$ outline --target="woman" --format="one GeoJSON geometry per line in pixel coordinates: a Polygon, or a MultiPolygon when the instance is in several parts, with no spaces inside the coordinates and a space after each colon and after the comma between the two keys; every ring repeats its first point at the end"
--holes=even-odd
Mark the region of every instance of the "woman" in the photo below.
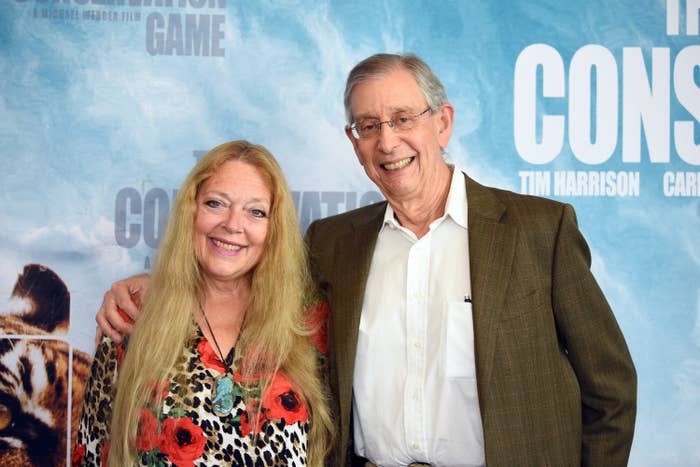
{"type": "Polygon", "coordinates": [[[75,463],[119,465],[259,465],[322,465],[331,425],[318,372],[318,359],[306,328],[304,306],[311,290],[305,253],[291,197],[278,164],[265,148],[243,141],[235,141],[215,147],[198,162],[177,193],[168,227],[153,268],[150,286],[139,321],[125,348],[105,338],[98,346],[87,391],[74,458],[75,463]]]}

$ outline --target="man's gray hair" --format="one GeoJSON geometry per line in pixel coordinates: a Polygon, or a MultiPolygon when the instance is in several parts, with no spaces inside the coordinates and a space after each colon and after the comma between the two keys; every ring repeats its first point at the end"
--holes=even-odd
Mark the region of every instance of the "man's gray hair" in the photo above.
{"type": "Polygon", "coordinates": [[[413,75],[421,90],[431,110],[438,110],[448,99],[444,88],[440,80],[423,60],[411,53],[401,54],[387,54],[383,53],[373,55],[358,63],[350,72],[347,79],[344,96],[344,102],[346,118],[348,125],[354,121],[350,106],[350,96],[354,86],[366,80],[383,77],[397,69],[402,68],[408,71],[413,75]]]}

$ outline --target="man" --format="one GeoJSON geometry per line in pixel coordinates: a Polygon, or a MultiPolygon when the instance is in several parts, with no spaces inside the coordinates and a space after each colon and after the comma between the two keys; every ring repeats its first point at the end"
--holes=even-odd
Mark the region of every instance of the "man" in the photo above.
{"type": "MultiPolygon", "coordinates": [[[[636,373],[623,337],[606,301],[590,271],[590,252],[577,226],[573,208],[557,202],[484,187],[444,161],[442,154],[450,139],[454,111],[439,80],[418,56],[379,54],[362,61],[350,72],[345,91],[346,132],[361,165],[388,201],[314,222],[307,233],[315,282],[329,300],[330,384],[339,429],[332,466],[360,465],[531,466],[625,466],[633,437],[636,404],[636,373]]],[[[106,316],[122,331],[125,326],[116,319],[115,302],[136,315],[128,293],[141,293],[143,280],[129,280],[113,285],[113,293],[108,292],[97,319],[107,334],[119,338],[106,316]]]]}

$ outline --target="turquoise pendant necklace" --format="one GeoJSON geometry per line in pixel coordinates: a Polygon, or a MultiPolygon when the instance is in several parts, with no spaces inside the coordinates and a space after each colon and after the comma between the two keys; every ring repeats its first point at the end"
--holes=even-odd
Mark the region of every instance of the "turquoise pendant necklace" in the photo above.
{"type": "Polygon", "coordinates": [[[224,366],[224,373],[216,378],[215,377],[214,386],[212,394],[212,405],[214,413],[219,416],[227,416],[232,412],[234,399],[233,395],[234,383],[232,379],[229,375],[229,367],[225,359],[214,334],[212,329],[200,302],[199,307],[214,343],[217,351],[224,366]]]}
{"type": "Polygon", "coordinates": [[[215,379],[215,386],[212,393],[213,401],[213,411],[220,416],[225,416],[230,414],[233,409],[233,382],[231,378],[225,374],[215,379]]]}

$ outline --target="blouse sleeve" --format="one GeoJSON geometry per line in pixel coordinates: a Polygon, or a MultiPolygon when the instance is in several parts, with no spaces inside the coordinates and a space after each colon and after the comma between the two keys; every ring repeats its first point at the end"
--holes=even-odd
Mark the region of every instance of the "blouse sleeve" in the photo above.
{"type": "Polygon", "coordinates": [[[78,434],[73,453],[72,460],[72,466],[97,466],[106,465],[106,460],[109,443],[110,424],[117,379],[117,369],[123,354],[123,344],[116,344],[107,337],[103,337],[97,348],[91,367],[90,376],[85,391],[82,414],[79,425],[78,434]]]}

